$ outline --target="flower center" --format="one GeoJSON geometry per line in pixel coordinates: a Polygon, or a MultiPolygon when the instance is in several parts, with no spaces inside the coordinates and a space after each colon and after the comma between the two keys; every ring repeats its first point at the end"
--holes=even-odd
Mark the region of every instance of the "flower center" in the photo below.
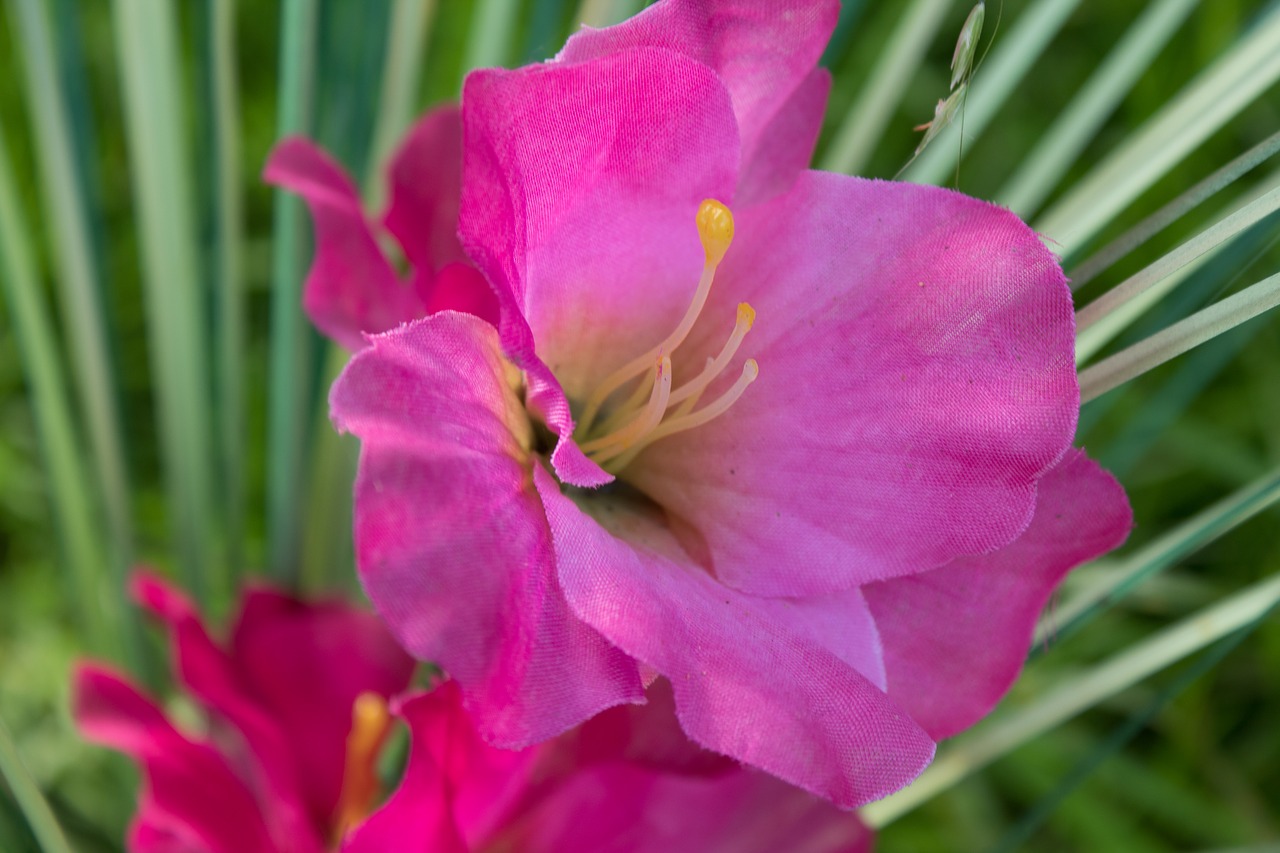
{"type": "Polygon", "coordinates": [[[714,401],[696,409],[706,388],[725,371],[755,319],[755,311],[746,303],[739,304],[734,328],[717,357],[708,359],[702,372],[678,388],[672,389],[672,355],[685,340],[705,306],[718,267],[730,247],[734,234],[734,220],[729,208],[714,199],[706,199],[700,206],[695,220],[705,255],[705,264],[692,302],[676,328],[658,345],[619,368],[603,380],[588,399],[574,436],[583,452],[610,473],[617,474],[647,446],[660,439],[704,424],[726,412],[758,376],[757,361],[748,358],[737,381],[714,401]],[[612,397],[634,384],[631,394],[600,420],[601,410],[612,397]]]}
{"type": "Polygon", "coordinates": [[[379,752],[390,729],[391,719],[386,700],[378,694],[367,692],[360,694],[353,703],[352,726],[347,738],[342,788],[334,820],[336,838],[340,841],[347,833],[368,817],[376,803],[380,788],[375,766],[379,752]]]}

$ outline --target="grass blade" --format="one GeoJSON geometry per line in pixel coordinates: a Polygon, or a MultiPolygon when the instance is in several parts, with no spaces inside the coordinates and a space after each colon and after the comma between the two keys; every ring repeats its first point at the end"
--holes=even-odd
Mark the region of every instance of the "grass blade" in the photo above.
{"type": "Polygon", "coordinates": [[[1276,469],[1235,493],[1204,509],[1192,518],[1173,528],[1125,559],[1104,577],[1058,606],[1037,625],[1034,647],[1038,649],[1051,642],[1057,642],[1075,632],[1103,609],[1114,605],[1144,579],[1164,569],[1222,536],[1237,526],[1280,501],[1280,469],[1276,469]]]}
{"type": "Polygon", "coordinates": [[[47,10],[41,0],[20,0],[17,6],[21,48],[27,71],[27,99],[36,135],[36,150],[45,205],[53,225],[49,230],[60,289],[60,305],[69,327],[67,335],[80,408],[85,415],[91,453],[104,506],[118,582],[123,590],[123,569],[133,560],[134,536],[130,513],[130,495],[120,417],[114,396],[109,348],[88,219],[88,207],[78,185],[71,130],[59,82],[47,10]]]}
{"type": "Polygon", "coordinates": [[[1057,680],[1057,685],[1023,708],[994,716],[940,754],[931,767],[908,788],[862,809],[863,819],[873,827],[882,827],[948,789],[1010,751],[1152,675],[1258,620],[1280,601],[1280,575],[1274,575],[1155,634],[1082,673],[1057,680]]]}
{"type": "MultiPolygon", "coordinates": [[[[968,145],[982,133],[1011,93],[1031,69],[1054,36],[1079,4],[1079,0],[1037,0],[1027,8],[974,75],[966,103],[963,124],[964,144],[968,145]]],[[[960,157],[961,131],[958,121],[939,135],[905,172],[905,179],[916,183],[937,184],[945,180],[955,167],[960,157]]]]}
{"type": "Polygon", "coordinates": [[[819,169],[857,175],[865,166],[904,92],[951,6],[951,0],[916,0],[905,12],[853,105],[828,148],[819,169]]]}
{"type": "Polygon", "coordinates": [[[1139,247],[1170,224],[1280,151],[1280,132],[1277,132],[1219,169],[1131,228],[1070,272],[1073,289],[1080,289],[1113,264],[1139,247]]]}
{"type": "Polygon", "coordinates": [[[470,28],[471,33],[464,56],[464,71],[503,65],[507,59],[518,14],[518,0],[477,0],[470,28]]]}
{"type": "Polygon", "coordinates": [[[379,108],[373,132],[371,164],[365,182],[365,195],[371,210],[381,208],[385,184],[381,177],[383,166],[409,126],[418,106],[418,85],[426,59],[426,48],[435,11],[436,0],[395,0],[389,22],[387,45],[383,68],[379,108]]]}
{"type": "MultiPolygon", "coordinates": [[[[302,203],[292,194],[277,190],[274,201],[270,346],[267,515],[270,571],[279,582],[290,586],[297,578],[300,513],[300,492],[308,403],[306,393],[304,347],[301,289],[303,261],[302,203]]],[[[307,132],[311,124],[316,18],[316,0],[286,0],[282,10],[280,86],[277,137],[307,132]]]]}
{"type": "Polygon", "coordinates": [[[1240,324],[1280,304],[1280,272],[1206,308],[1134,345],[1080,372],[1081,403],[1087,402],[1125,383],[1147,371],[1240,324]]]}
{"type": "Polygon", "coordinates": [[[46,311],[31,250],[31,240],[23,222],[7,146],[0,125],[0,272],[0,284],[12,311],[12,327],[17,339],[48,475],[50,496],[67,571],[67,590],[74,606],[88,647],[95,653],[119,658],[116,644],[122,601],[120,594],[104,595],[100,583],[110,574],[103,563],[102,548],[87,491],[81,487],[87,476],[83,467],[70,408],[63,394],[64,382],[51,322],[46,311]]]}
{"type": "Polygon", "coordinates": [[[53,813],[21,758],[6,725],[0,720],[0,775],[5,779],[31,830],[44,853],[71,853],[71,848],[53,813]]]}
{"type": "Polygon", "coordinates": [[[576,24],[574,30],[584,26],[595,28],[602,28],[616,24],[626,19],[637,12],[641,6],[641,0],[583,0],[575,17],[576,24]]]}
{"type": "Polygon", "coordinates": [[[190,169],[183,137],[183,110],[177,87],[182,76],[177,56],[172,6],[135,0],[117,0],[113,8],[124,99],[132,182],[141,238],[152,367],[158,399],[162,458],[178,533],[178,552],[184,583],[198,600],[207,600],[207,575],[213,552],[213,523],[210,387],[195,245],[190,169]]]}
{"type": "Polygon", "coordinates": [[[1083,178],[1036,222],[1036,229],[1062,245],[1064,257],[1077,252],[1125,207],[1200,144],[1280,79],[1280,6],[1274,7],[1240,42],[1227,51],[1152,118],[1083,178]]]}
{"type": "Polygon", "coordinates": [[[1010,208],[1024,218],[1037,209],[1178,28],[1196,5],[1196,0],[1161,0],[1148,5],[1141,17],[1134,23],[1072,101],[1044,134],[1040,142],[1024,160],[995,198],[997,202],[1010,208]]]}
{"type": "Polygon", "coordinates": [[[1267,617],[1269,610],[1250,623],[1246,624],[1221,640],[1166,686],[1143,708],[1114,730],[1110,736],[1076,764],[1049,793],[1042,797],[1004,836],[993,849],[993,853],[1010,853],[1023,849],[1039,827],[1055,812],[1062,801],[1085,781],[1103,762],[1119,751],[1150,724],[1160,711],[1195,681],[1219,664],[1249,636],[1267,617]]]}
{"type": "Polygon", "coordinates": [[[215,179],[213,276],[217,310],[217,394],[219,413],[220,465],[222,473],[226,523],[228,582],[221,586],[228,591],[243,568],[245,511],[244,504],[245,480],[244,472],[246,417],[244,388],[246,335],[244,326],[245,308],[243,261],[244,232],[244,205],[240,181],[240,128],[235,55],[235,5],[233,0],[207,0],[211,97],[214,112],[212,142],[215,179]]]}
{"type": "Polygon", "coordinates": [[[1081,362],[1089,358],[1158,298],[1158,293],[1168,292],[1169,284],[1152,294],[1153,288],[1196,260],[1207,261],[1206,255],[1280,209],[1280,173],[1271,182],[1274,186],[1262,195],[1180,245],[1145,268],[1083,307],[1077,313],[1077,361],[1081,362]],[[1109,321],[1105,329],[1097,330],[1097,324],[1103,320],[1109,321]],[[1127,306],[1138,309],[1116,313],[1127,306]],[[1149,296],[1139,303],[1138,296],[1149,296]]]}

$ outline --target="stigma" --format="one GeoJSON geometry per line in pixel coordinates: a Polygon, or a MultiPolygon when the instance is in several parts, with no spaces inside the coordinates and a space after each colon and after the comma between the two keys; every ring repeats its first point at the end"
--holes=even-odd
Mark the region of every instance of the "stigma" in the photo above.
{"type": "Polygon", "coordinates": [[[376,771],[377,757],[390,728],[391,718],[386,700],[376,693],[365,692],[358,695],[353,704],[351,729],[347,738],[341,794],[334,818],[335,836],[339,840],[371,814],[379,793],[379,782],[376,771]]]}
{"type": "Polygon", "coordinates": [[[574,436],[583,452],[610,473],[617,473],[654,441],[704,424],[726,412],[758,376],[758,366],[754,359],[747,359],[736,382],[716,399],[698,408],[706,389],[725,372],[755,320],[755,310],[747,303],[739,304],[734,328],[718,355],[708,359],[698,375],[677,388],[672,389],[672,354],[683,344],[704,308],[718,269],[734,239],[734,218],[727,205],[710,198],[700,204],[695,221],[706,259],[690,305],[674,330],[653,348],[622,366],[604,379],[588,398],[574,436]],[[614,407],[602,421],[598,418],[604,406],[614,395],[635,384],[629,396],[614,407]]]}

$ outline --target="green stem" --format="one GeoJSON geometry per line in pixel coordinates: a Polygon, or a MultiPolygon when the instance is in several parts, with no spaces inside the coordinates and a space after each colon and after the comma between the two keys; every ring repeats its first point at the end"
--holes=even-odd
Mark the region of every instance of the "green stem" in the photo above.
{"type": "Polygon", "coordinates": [[[71,853],[71,848],[56,818],[17,750],[7,726],[0,720],[0,774],[8,784],[32,832],[44,853],[71,853]]]}

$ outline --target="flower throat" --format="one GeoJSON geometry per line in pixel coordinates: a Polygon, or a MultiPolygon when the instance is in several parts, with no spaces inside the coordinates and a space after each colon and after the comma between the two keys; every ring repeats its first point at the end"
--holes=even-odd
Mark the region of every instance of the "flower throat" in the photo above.
{"type": "Polygon", "coordinates": [[[647,446],[660,439],[705,424],[728,410],[759,375],[756,360],[747,359],[736,382],[717,399],[694,411],[708,386],[725,371],[754,321],[756,312],[746,302],[738,305],[735,327],[718,355],[708,359],[701,373],[678,388],[672,389],[672,355],[685,340],[705,306],[718,267],[730,247],[734,234],[734,219],[728,207],[712,198],[700,204],[695,220],[705,256],[705,264],[691,303],[677,327],[657,346],[622,366],[603,380],[590,395],[574,434],[582,452],[610,473],[617,474],[647,446]],[[635,384],[629,396],[600,420],[601,409],[611,397],[635,384]]]}

